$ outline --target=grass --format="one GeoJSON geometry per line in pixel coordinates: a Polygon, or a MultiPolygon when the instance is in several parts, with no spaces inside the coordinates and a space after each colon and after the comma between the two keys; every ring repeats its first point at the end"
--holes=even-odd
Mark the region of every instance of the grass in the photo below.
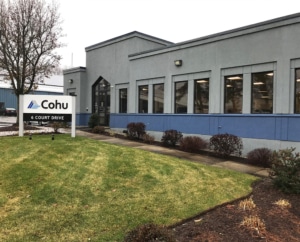
{"type": "Polygon", "coordinates": [[[169,225],[173,224],[217,205],[248,194],[251,190],[251,184],[256,178],[249,175],[199,164],[166,156],[135,149],[113,145],[81,137],[72,138],[68,135],[57,135],[53,141],[50,135],[35,135],[31,141],[26,137],[1,137],[0,142],[1,151],[0,164],[0,241],[122,241],[126,232],[141,224],[150,223],[169,225]]]}

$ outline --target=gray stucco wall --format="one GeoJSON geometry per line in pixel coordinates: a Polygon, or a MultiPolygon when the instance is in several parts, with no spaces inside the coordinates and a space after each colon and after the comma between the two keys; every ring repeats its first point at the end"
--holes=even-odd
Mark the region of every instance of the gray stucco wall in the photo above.
{"type": "Polygon", "coordinates": [[[174,113],[174,82],[189,80],[188,113],[193,113],[193,81],[198,78],[210,78],[210,90],[209,113],[214,114],[223,113],[224,103],[224,76],[228,75],[243,74],[243,113],[247,114],[251,112],[251,73],[270,71],[274,71],[273,92],[273,114],[292,114],[294,109],[294,69],[300,67],[300,13],[253,25],[175,44],[150,36],[145,35],[138,32],[134,32],[105,41],[86,48],[86,68],[73,68],[64,72],[65,86],[65,94],[75,87],[77,96],[77,113],[92,112],[91,95],[92,85],[101,77],[107,80],[111,86],[111,104],[110,109],[111,113],[118,113],[118,89],[123,88],[128,88],[128,113],[136,113],[138,108],[138,85],[149,85],[149,109],[151,113],[151,101],[152,85],[156,83],[165,83],[164,104],[164,113],[174,113]],[[174,61],[179,59],[183,61],[183,65],[179,67],[174,66],[174,61]],[[75,83],[69,84],[68,79],[73,79],[75,83]]]}
{"type": "MultiPolygon", "coordinates": [[[[273,113],[293,113],[294,81],[291,74],[291,65],[298,65],[298,60],[300,57],[300,18],[298,14],[292,18],[282,19],[248,27],[235,30],[196,40],[184,42],[162,50],[156,51],[130,56],[130,78],[129,113],[135,113],[137,110],[137,87],[140,81],[151,80],[154,78],[163,78],[165,85],[165,113],[174,113],[173,86],[174,81],[189,80],[191,85],[194,79],[198,76],[205,75],[210,78],[210,94],[209,113],[223,113],[224,87],[224,79],[222,76],[230,74],[244,74],[243,87],[243,113],[250,113],[251,109],[251,73],[266,71],[274,71],[274,101],[273,99],[274,108],[273,113]],[[182,67],[176,67],[173,61],[178,59],[184,60],[182,67]]],[[[192,106],[192,97],[189,103],[190,107],[192,106]]],[[[192,113],[192,107],[187,111],[192,113]]],[[[193,92],[188,94],[192,96],[193,92]]]]}
{"type": "MultiPolygon", "coordinates": [[[[115,84],[125,84],[130,82],[130,72],[132,72],[128,58],[129,55],[135,53],[149,50],[165,46],[171,43],[136,32],[133,32],[122,37],[94,45],[86,48],[87,80],[87,87],[91,89],[92,85],[101,77],[107,80],[111,85],[111,106],[110,108],[112,113],[116,112],[116,91],[115,84]]],[[[88,106],[91,111],[91,101],[86,99],[85,101],[88,105],[88,106]]]]}
{"type": "Polygon", "coordinates": [[[91,111],[86,109],[91,101],[91,98],[89,101],[86,97],[85,99],[86,96],[90,97],[89,91],[87,85],[86,72],[86,68],[84,67],[77,67],[79,68],[75,68],[69,69],[64,71],[64,93],[65,95],[69,95],[71,93],[75,93],[76,97],[76,113],[88,113],[91,111]],[[69,81],[72,80],[72,82],[69,81]]]}

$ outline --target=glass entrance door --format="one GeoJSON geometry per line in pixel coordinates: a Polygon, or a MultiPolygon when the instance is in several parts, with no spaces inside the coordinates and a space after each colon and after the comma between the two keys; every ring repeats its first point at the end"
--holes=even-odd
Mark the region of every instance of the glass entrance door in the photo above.
{"type": "Polygon", "coordinates": [[[93,86],[92,89],[93,96],[92,97],[93,109],[93,113],[97,113],[100,117],[100,125],[109,125],[110,107],[110,83],[105,80],[106,79],[100,78],[99,78],[93,86]]]}

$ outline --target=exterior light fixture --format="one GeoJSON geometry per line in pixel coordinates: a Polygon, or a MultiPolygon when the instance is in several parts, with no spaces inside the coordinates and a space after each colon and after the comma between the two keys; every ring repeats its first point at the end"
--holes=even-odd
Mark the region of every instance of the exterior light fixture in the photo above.
{"type": "Polygon", "coordinates": [[[174,62],[175,66],[182,66],[182,60],[175,60],[174,62]]]}
{"type": "Polygon", "coordinates": [[[69,79],[68,83],[69,82],[71,85],[73,83],[73,79],[69,79]]]}

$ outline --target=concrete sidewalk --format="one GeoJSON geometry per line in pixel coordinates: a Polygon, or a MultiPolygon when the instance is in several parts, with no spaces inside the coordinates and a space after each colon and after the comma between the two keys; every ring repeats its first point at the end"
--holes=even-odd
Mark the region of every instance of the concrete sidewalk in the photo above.
{"type": "Polygon", "coordinates": [[[182,151],[159,146],[146,144],[138,142],[135,142],[131,140],[121,139],[104,135],[96,134],[91,133],[80,130],[76,130],[76,135],[81,136],[87,137],[92,139],[99,140],[113,144],[132,147],[134,148],[141,149],[156,153],[173,156],[179,158],[192,161],[223,168],[237,171],[261,177],[268,177],[268,169],[240,163],[228,160],[229,161],[225,161],[214,157],[192,153],[184,152],[182,151]]]}

